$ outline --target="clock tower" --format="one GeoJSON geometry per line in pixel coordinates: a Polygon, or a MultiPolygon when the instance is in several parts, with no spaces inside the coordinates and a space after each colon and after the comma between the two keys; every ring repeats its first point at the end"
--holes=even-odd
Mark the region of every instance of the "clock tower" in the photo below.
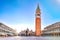
{"type": "Polygon", "coordinates": [[[36,10],[35,19],[35,35],[37,36],[41,36],[41,14],[39,6],[39,3],[36,10]]]}

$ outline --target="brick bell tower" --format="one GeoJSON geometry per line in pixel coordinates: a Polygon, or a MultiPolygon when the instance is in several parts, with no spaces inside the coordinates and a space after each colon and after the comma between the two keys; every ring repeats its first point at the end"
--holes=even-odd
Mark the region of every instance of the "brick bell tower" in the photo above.
{"type": "Polygon", "coordinates": [[[35,19],[35,29],[36,27],[35,32],[36,37],[37,36],[41,36],[41,14],[39,6],[39,3],[36,10],[35,19]]]}

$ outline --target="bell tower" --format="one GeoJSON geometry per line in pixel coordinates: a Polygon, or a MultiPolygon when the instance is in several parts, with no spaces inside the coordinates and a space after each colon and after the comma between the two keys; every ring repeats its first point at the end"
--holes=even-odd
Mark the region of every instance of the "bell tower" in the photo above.
{"type": "Polygon", "coordinates": [[[35,32],[36,37],[37,36],[41,36],[41,14],[39,6],[39,3],[37,6],[35,17],[35,29],[36,27],[35,32]]]}

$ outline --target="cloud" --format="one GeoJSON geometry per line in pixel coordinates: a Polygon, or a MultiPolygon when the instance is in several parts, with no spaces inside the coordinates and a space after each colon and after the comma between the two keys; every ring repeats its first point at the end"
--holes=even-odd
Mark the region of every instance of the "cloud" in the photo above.
{"type": "Polygon", "coordinates": [[[2,23],[15,30],[19,33],[20,31],[25,30],[28,28],[30,30],[36,31],[35,30],[35,26],[33,22],[33,24],[31,23],[23,23],[11,24],[8,23],[0,20],[0,23],[2,23]]]}
{"type": "Polygon", "coordinates": [[[57,3],[60,4],[60,0],[56,0],[57,3]]]}
{"type": "Polygon", "coordinates": [[[19,32],[23,30],[26,30],[28,27],[29,30],[33,30],[34,32],[35,29],[33,24],[22,24],[24,23],[21,24],[9,25],[16,30],[18,31],[16,32],[19,32]]]}
{"type": "Polygon", "coordinates": [[[59,7],[60,3],[60,0],[53,0],[52,2],[56,5],[58,5],[59,7]]]}

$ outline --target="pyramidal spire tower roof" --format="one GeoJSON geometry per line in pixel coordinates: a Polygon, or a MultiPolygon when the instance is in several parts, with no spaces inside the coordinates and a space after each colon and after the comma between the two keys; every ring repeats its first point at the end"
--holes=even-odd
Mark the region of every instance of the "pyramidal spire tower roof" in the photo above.
{"type": "Polygon", "coordinates": [[[38,3],[37,6],[36,13],[40,13],[40,8],[38,3]]]}
{"type": "Polygon", "coordinates": [[[38,2],[37,9],[38,10],[40,10],[39,5],[39,4],[38,2]]]}

